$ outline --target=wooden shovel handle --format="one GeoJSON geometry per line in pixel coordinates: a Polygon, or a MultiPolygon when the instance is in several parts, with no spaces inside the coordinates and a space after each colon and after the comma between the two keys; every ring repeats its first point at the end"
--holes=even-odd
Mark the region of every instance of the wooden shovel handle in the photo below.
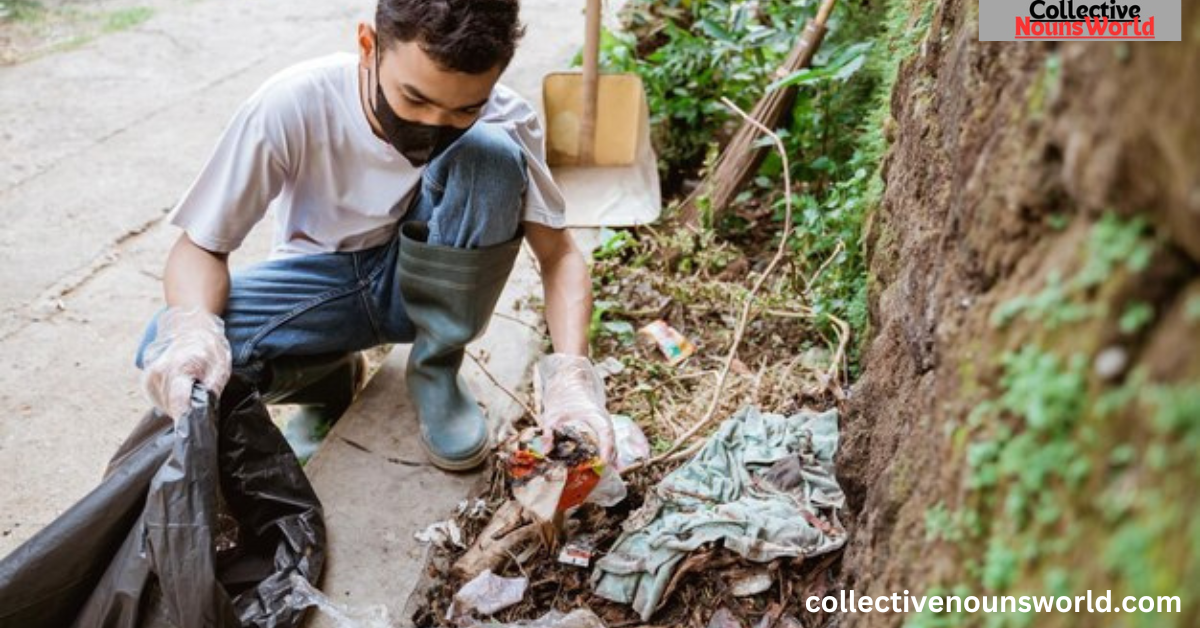
{"type": "Polygon", "coordinates": [[[599,54],[601,27],[601,0],[587,0],[585,42],[583,54],[583,69],[582,116],[579,141],[579,159],[581,165],[591,165],[594,161],[595,132],[597,111],[599,72],[599,54]]]}
{"type": "Polygon", "coordinates": [[[819,8],[818,13],[815,18],[815,21],[823,28],[833,10],[837,0],[825,0],[819,8]]]}

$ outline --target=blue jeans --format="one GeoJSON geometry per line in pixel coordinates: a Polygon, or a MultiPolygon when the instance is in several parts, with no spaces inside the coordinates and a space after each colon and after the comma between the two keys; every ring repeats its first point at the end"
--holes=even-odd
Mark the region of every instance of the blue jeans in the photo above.
{"type": "MultiPolygon", "coordinates": [[[[406,311],[397,281],[396,266],[399,246],[398,223],[396,236],[387,244],[360,251],[317,254],[263,262],[232,274],[229,299],[223,316],[235,370],[256,380],[266,362],[281,356],[300,356],[354,352],[387,343],[409,343],[416,333],[406,311]]],[[[420,190],[402,221],[423,221],[429,223],[429,243],[460,248],[486,247],[512,240],[517,236],[527,178],[525,163],[519,146],[501,127],[479,122],[427,166],[423,175],[420,190]]],[[[156,336],[157,315],[150,321],[136,354],[135,363],[142,369],[144,349],[156,336]]]]}

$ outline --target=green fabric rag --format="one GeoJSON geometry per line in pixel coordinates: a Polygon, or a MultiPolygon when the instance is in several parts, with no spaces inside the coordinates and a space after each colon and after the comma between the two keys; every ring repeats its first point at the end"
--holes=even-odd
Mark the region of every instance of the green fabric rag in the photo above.
{"type": "Polygon", "coordinates": [[[747,406],[725,421],[693,458],[664,478],[647,497],[646,503],[625,522],[623,533],[610,552],[597,561],[591,580],[598,595],[615,602],[629,604],[646,620],[658,609],[675,568],[687,554],[717,540],[723,541],[725,547],[755,562],[768,562],[778,558],[810,557],[833,551],[844,545],[847,533],[837,517],[845,498],[834,476],[833,458],[838,446],[838,416],[835,409],[820,413],[803,412],[786,418],[747,406]]]}

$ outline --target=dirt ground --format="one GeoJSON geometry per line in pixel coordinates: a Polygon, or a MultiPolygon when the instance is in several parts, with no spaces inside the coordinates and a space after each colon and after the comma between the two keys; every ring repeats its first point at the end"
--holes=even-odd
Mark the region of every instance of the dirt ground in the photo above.
{"type": "MultiPolygon", "coordinates": [[[[1179,314],[1200,287],[1200,123],[1193,112],[1200,93],[1200,38],[1148,46],[1113,43],[1013,45],[977,42],[973,3],[959,0],[938,4],[917,55],[905,62],[892,97],[893,145],[885,166],[886,195],[870,229],[868,245],[875,288],[871,291],[871,335],[849,417],[839,471],[855,514],[853,537],[841,569],[844,586],[873,595],[967,581],[963,566],[980,555],[930,540],[927,515],[938,503],[965,508],[972,503],[964,481],[968,466],[960,436],[952,439],[975,406],[1001,386],[1000,354],[1033,344],[1093,356],[1106,348],[1129,357],[1122,374],[1145,368],[1152,383],[1195,383],[1200,377],[1200,361],[1193,349],[1200,330],[1179,314]],[[1143,215],[1161,248],[1141,274],[1115,275],[1091,296],[1109,315],[1056,332],[1042,319],[1001,329],[995,324],[995,309],[1021,295],[1037,295],[1056,276],[1074,272],[1090,235],[1109,211],[1125,217],[1143,215]],[[1136,301],[1148,304],[1156,315],[1135,333],[1118,330],[1117,315],[1136,301]]],[[[1106,482],[1131,482],[1143,487],[1172,484],[1142,466],[1133,477],[1099,474],[1077,504],[1063,506],[1079,535],[1093,543],[1056,560],[1098,590],[1116,574],[1096,562],[1114,531],[1094,518],[1106,482]]],[[[1103,442],[1146,443],[1152,432],[1144,416],[1125,414],[1094,425],[1103,442]]],[[[1187,546],[1181,522],[1158,521],[1173,530],[1144,550],[1172,555],[1187,546]]],[[[855,626],[897,626],[896,616],[857,613],[845,619],[855,626]]],[[[1200,24],[1197,5],[1184,3],[1184,32],[1200,24]]],[[[1101,391],[1106,384],[1090,369],[1089,391],[1101,391]]],[[[1036,587],[1038,575],[1026,574],[1020,583],[1036,587]]],[[[1183,509],[1195,513],[1196,500],[1184,497],[1183,509]]]]}

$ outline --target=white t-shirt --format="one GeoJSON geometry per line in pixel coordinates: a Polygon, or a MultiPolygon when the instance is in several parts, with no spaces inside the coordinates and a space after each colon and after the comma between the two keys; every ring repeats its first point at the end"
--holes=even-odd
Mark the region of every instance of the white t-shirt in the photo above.
{"type": "MultiPolygon", "coordinates": [[[[229,252],[239,247],[253,226],[273,207],[276,218],[271,258],[326,252],[361,250],[388,242],[418,188],[423,167],[414,167],[406,158],[372,132],[359,98],[357,57],[345,52],[294,65],[272,77],[244,103],[223,133],[214,153],[175,209],[171,222],[183,228],[197,245],[214,252],[229,252]]],[[[497,83],[481,114],[480,122],[500,124],[521,146],[526,158],[529,178],[522,219],[560,229],[564,225],[565,202],[545,163],[544,136],[534,108],[511,89],[497,83]]]]}

